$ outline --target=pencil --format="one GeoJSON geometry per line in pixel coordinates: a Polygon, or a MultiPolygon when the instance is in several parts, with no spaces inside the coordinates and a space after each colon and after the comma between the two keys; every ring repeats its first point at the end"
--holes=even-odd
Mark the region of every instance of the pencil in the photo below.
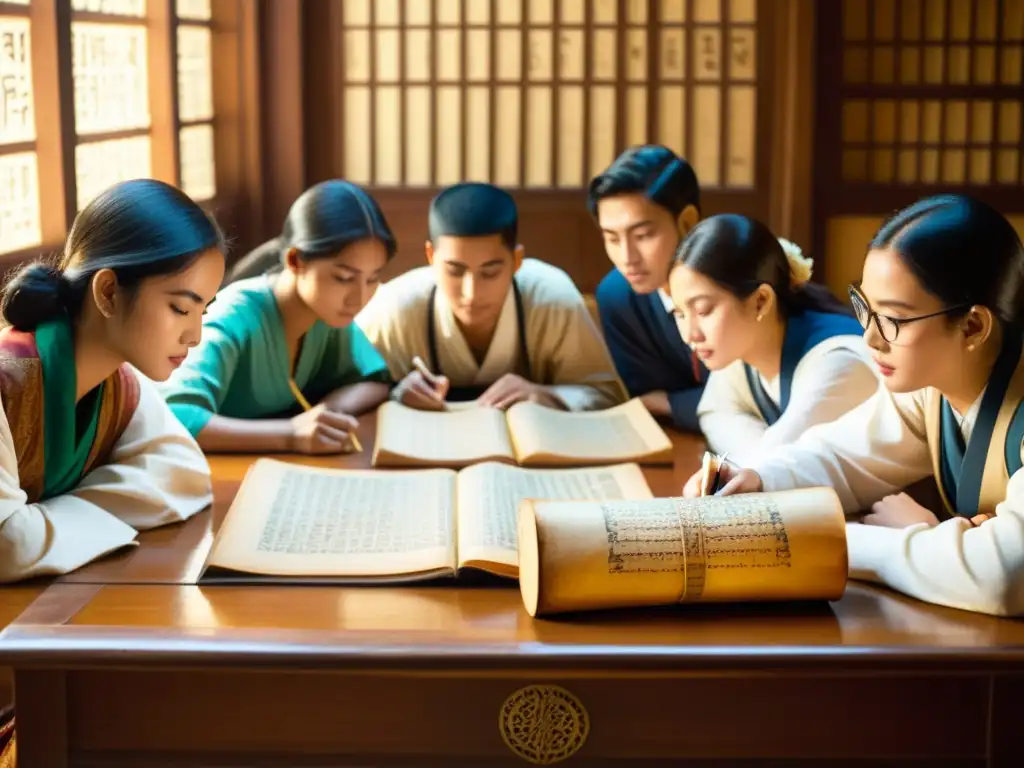
{"type": "Polygon", "coordinates": [[[425,378],[431,381],[434,379],[434,376],[424,362],[420,356],[414,356],[412,360],[413,365],[421,374],[425,378]]]}
{"type": "MultiPolygon", "coordinates": [[[[289,386],[297,401],[304,410],[308,411],[312,409],[311,405],[301,392],[294,380],[295,379],[289,378],[289,386]]],[[[363,448],[356,434],[353,431],[349,433],[350,440],[355,451],[360,453],[363,452],[363,448]]]]}

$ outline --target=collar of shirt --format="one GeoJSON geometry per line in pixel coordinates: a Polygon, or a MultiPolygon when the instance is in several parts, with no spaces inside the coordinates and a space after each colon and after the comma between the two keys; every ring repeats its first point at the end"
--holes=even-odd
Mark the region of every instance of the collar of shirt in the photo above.
{"type": "Polygon", "coordinates": [[[951,407],[951,410],[958,424],[965,443],[969,441],[979,413],[982,400],[984,393],[984,389],[982,392],[963,415],[959,414],[956,409],[951,407]]]}
{"type": "Polygon", "coordinates": [[[663,288],[659,288],[657,292],[666,311],[671,314],[675,312],[675,306],[670,296],[663,288]]]}

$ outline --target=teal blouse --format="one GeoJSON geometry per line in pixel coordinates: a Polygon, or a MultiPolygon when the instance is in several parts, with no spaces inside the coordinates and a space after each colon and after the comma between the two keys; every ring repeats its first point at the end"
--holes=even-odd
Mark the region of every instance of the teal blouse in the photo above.
{"type": "MultiPolygon", "coordinates": [[[[265,274],[230,284],[217,295],[204,320],[202,340],[170,378],[159,387],[171,409],[192,435],[199,435],[214,414],[235,418],[250,419],[290,417],[302,411],[289,385],[289,357],[281,318],[270,280],[265,274]]],[[[389,381],[388,366],[355,322],[343,328],[332,328],[317,320],[304,337],[294,374],[295,382],[306,399],[314,404],[339,387],[365,381],[389,381]]]]}

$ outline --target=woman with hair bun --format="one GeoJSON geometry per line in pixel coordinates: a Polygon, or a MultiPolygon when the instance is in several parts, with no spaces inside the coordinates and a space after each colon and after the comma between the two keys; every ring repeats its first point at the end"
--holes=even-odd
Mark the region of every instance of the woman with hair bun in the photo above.
{"type": "Polygon", "coordinates": [[[58,267],[36,262],[21,269],[3,289],[2,312],[9,326],[0,331],[0,396],[0,582],[68,572],[132,542],[140,530],[184,520],[208,506],[212,498],[209,468],[199,447],[166,406],[150,379],[165,380],[200,340],[203,311],[224,278],[224,239],[214,221],[182,192],[157,180],[141,179],[117,184],[94,199],[76,217],[58,267]]]}
{"type": "Polygon", "coordinates": [[[206,318],[202,344],[161,389],[173,411],[205,451],[299,452],[309,454],[340,453],[358,445],[351,434],[359,424],[353,415],[372,409],[388,397],[390,378],[387,365],[353,319],[375,293],[383,269],[396,251],[396,241],[377,203],[361,187],[342,180],[329,180],[309,188],[290,207],[281,236],[257,249],[261,254],[276,253],[277,267],[223,287],[206,318]]]}
{"type": "Polygon", "coordinates": [[[849,289],[854,307],[886,387],[835,422],[809,430],[797,443],[784,446],[745,469],[725,466],[723,494],[819,486],[834,487],[847,513],[866,512],[861,522],[847,525],[850,576],[881,583],[924,601],[996,615],[1024,615],[1024,474],[1021,470],[1024,441],[1024,362],[1021,357],[1024,314],[1024,247],[1010,223],[990,206],[968,196],[944,195],[925,199],[897,213],[880,228],[869,248],[860,283],[849,289]],[[933,475],[943,498],[940,508],[928,510],[899,490],[933,475]]]}
{"type": "Polygon", "coordinates": [[[700,427],[713,450],[744,466],[782,445],[793,442],[809,427],[834,420],[873,395],[879,384],[861,328],[851,311],[838,302],[825,287],[810,282],[811,263],[792,242],[777,239],[763,223],[744,216],[731,214],[711,216],[696,226],[677,249],[669,275],[669,286],[680,330],[686,342],[711,373],[697,410],[700,427]]]}

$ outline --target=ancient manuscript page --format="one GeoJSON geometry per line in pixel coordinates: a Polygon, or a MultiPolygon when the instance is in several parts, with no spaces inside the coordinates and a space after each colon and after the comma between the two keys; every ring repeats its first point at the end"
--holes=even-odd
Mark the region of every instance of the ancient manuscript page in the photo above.
{"type": "Polygon", "coordinates": [[[671,463],[673,456],[672,445],[667,435],[638,398],[607,410],[580,412],[566,412],[531,403],[519,403],[508,410],[508,423],[520,465],[613,463],[638,461],[645,463],[671,463]]]}
{"type": "Polygon", "coordinates": [[[504,412],[493,408],[468,407],[436,412],[415,410],[394,401],[383,404],[378,410],[377,434],[373,458],[373,466],[425,466],[457,468],[481,461],[495,460],[516,461],[510,438],[504,412]]]}
{"type": "Polygon", "coordinates": [[[652,494],[640,468],[634,464],[582,469],[528,469],[496,463],[484,463],[462,470],[457,481],[458,533],[459,566],[473,565],[514,577],[518,560],[516,536],[517,519],[520,502],[526,499],[602,500],[635,499],[650,499],[652,494]]]}
{"type": "Polygon", "coordinates": [[[847,576],[845,523],[838,497],[831,488],[818,488],[793,491],[691,499],[682,498],[596,503],[539,503],[525,506],[520,515],[520,583],[526,605],[538,615],[566,611],[690,602],[836,599],[843,593],[847,576]]]}
{"type": "Polygon", "coordinates": [[[449,470],[424,470],[400,472],[373,470],[334,470],[290,464],[262,458],[251,467],[221,527],[208,560],[210,566],[257,574],[286,576],[380,577],[454,570],[455,473],[449,470]]]}

